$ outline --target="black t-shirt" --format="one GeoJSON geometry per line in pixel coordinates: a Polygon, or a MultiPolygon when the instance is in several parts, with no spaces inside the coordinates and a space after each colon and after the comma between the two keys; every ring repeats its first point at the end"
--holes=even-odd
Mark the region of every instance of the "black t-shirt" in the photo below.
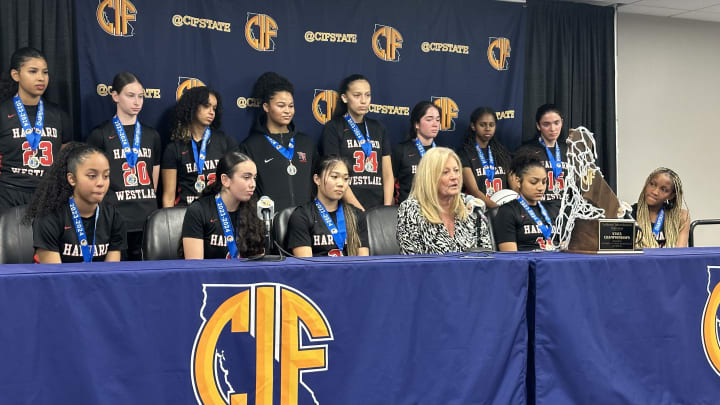
{"type": "MultiPolygon", "coordinates": [[[[124,155],[121,142],[112,121],[108,121],[93,129],[86,142],[104,151],[110,163],[110,187],[103,201],[116,205],[120,213],[125,220],[128,231],[142,231],[145,220],[157,207],[157,200],[152,175],[153,167],[160,165],[161,155],[161,143],[159,134],[153,129],[141,124],[141,142],[137,162],[134,169],[130,168],[124,155]],[[135,174],[138,180],[136,186],[131,186],[127,180],[129,174],[135,174]]],[[[131,149],[133,144],[135,125],[123,126],[131,149]]]]}
{"type": "MultiPolygon", "coordinates": [[[[392,161],[394,176],[398,186],[398,203],[407,199],[411,189],[414,176],[421,158],[414,139],[410,139],[399,144],[393,148],[392,161]]],[[[424,147],[425,151],[432,149],[432,144],[424,147]]]]}
{"type": "Polygon", "coordinates": [[[365,117],[364,122],[357,125],[361,133],[365,136],[365,122],[370,135],[373,154],[369,159],[373,166],[366,169],[366,157],[354,134],[343,116],[332,118],[324,127],[320,145],[322,155],[339,155],[348,159],[350,163],[350,178],[349,183],[354,194],[365,210],[384,204],[384,199],[382,169],[382,156],[391,156],[391,145],[383,125],[378,121],[365,117]]]}
{"type": "MultiPolygon", "coordinates": [[[[544,248],[547,243],[541,231],[529,215],[516,199],[501,206],[493,222],[493,226],[496,243],[513,242],[517,244],[518,251],[525,251],[544,248]]],[[[560,204],[560,200],[544,201],[542,203],[554,225],[554,222],[559,212],[560,204]]],[[[538,204],[534,206],[530,206],[537,216],[547,225],[538,204]]]]}
{"type": "Polygon", "coordinates": [[[283,134],[270,134],[262,123],[256,123],[253,133],[241,143],[240,150],[251,158],[257,164],[256,196],[268,196],[274,201],[276,213],[288,207],[300,205],[312,200],[312,171],[314,162],[317,156],[314,140],[307,135],[293,131],[283,134]],[[266,133],[285,148],[294,136],[295,151],[291,160],[297,171],[295,175],[288,175],[289,161],[264,138],[266,133]]]}
{"type": "MultiPolygon", "coordinates": [[[[665,223],[663,221],[663,224],[658,235],[653,234],[654,237],[657,242],[659,247],[664,247],[666,243],[666,240],[664,232],[665,223]]],[[[635,220],[637,220],[637,214],[638,204],[636,203],[632,205],[632,215],[635,220]]],[[[653,225],[651,222],[650,227],[652,230],[653,225]]]]}
{"type": "MultiPolygon", "coordinates": [[[[478,155],[477,150],[473,147],[463,146],[457,151],[463,168],[469,168],[472,172],[479,190],[487,195],[487,190],[490,182],[487,177],[481,161],[478,155]]],[[[495,172],[493,180],[493,187],[495,192],[509,187],[507,180],[507,172],[509,169],[508,163],[500,162],[496,153],[493,151],[493,157],[495,161],[495,172]]],[[[482,151],[487,162],[489,162],[488,148],[483,148],[482,151]]]]}
{"type": "MultiPolygon", "coordinates": [[[[323,220],[313,201],[301,206],[297,207],[289,219],[287,240],[289,249],[303,246],[307,246],[311,247],[313,256],[347,256],[347,242],[341,252],[338,248],[329,229],[323,220]]],[[[343,204],[343,210],[351,209],[355,214],[357,225],[357,229],[360,240],[360,247],[368,247],[368,242],[367,227],[365,213],[348,204],[343,204]]],[[[337,226],[337,211],[328,212],[333,221],[337,226]]]]}
{"type": "MultiPolygon", "coordinates": [[[[204,259],[223,258],[230,258],[223,229],[217,210],[215,196],[211,195],[202,197],[188,206],[184,219],[182,229],[182,237],[194,238],[203,240],[204,254],[204,259]]],[[[236,240],[240,240],[247,231],[244,229],[238,229],[239,218],[241,214],[239,210],[228,213],[236,240]]],[[[243,250],[239,245],[238,250],[241,257],[248,257],[262,253],[262,245],[247,248],[243,250]]],[[[247,219],[251,221],[255,221],[261,227],[260,221],[255,214],[254,207],[247,219]]]]}
{"type": "MultiPolygon", "coordinates": [[[[177,169],[177,183],[175,205],[187,205],[199,197],[199,193],[195,190],[195,184],[198,179],[198,175],[192,146],[190,142],[195,142],[199,153],[203,141],[197,142],[191,139],[189,142],[173,141],[167,145],[162,157],[161,169],[177,169]]],[[[206,146],[206,157],[202,177],[207,186],[214,183],[217,163],[227,152],[237,150],[237,143],[233,138],[226,136],[221,130],[213,130],[206,146]]]]}
{"type": "MultiPolygon", "coordinates": [[[[7,185],[23,189],[32,192],[37,185],[40,179],[53,163],[55,157],[60,151],[61,145],[71,141],[73,136],[72,122],[67,114],[54,104],[43,100],[44,108],[44,122],[43,131],[36,155],[40,160],[40,166],[33,170],[27,163],[32,153],[13,102],[11,98],[0,103],[0,185],[7,185]]],[[[34,128],[38,106],[25,106],[30,125],[34,128]]]]}
{"type": "MultiPolygon", "coordinates": [[[[564,140],[558,139],[556,143],[560,148],[560,153],[562,161],[562,173],[559,177],[559,194],[554,194],[555,185],[555,181],[551,163],[548,156],[545,146],[540,143],[538,139],[534,139],[520,146],[515,154],[531,153],[535,153],[546,169],[548,182],[544,198],[545,201],[550,200],[561,200],[564,187],[564,182],[567,175],[567,146],[564,140]]],[[[555,158],[555,146],[549,149],[555,158]]]]}
{"type": "MultiPolygon", "coordinates": [[[[83,262],[83,257],[69,205],[66,204],[51,215],[35,218],[33,225],[33,244],[36,249],[42,249],[60,253],[62,263],[77,262],[83,262]]],[[[97,229],[95,229],[95,214],[89,218],[81,218],[89,245],[95,237],[95,247],[93,251],[93,262],[104,261],[109,251],[120,251],[126,249],[126,231],[123,219],[115,207],[108,204],[101,204],[97,221],[97,229]]]]}

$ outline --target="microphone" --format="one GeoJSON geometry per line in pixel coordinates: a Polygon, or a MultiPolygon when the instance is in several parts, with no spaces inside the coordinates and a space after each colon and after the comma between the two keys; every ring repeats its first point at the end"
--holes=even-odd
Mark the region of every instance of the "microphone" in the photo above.
{"type": "Polygon", "coordinates": [[[488,252],[493,251],[495,244],[494,236],[490,222],[485,213],[487,208],[485,202],[469,194],[465,196],[464,200],[466,207],[477,214],[476,223],[478,246],[470,249],[469,252],[488,252]],[[489,249],[478,247],[481,240],[481,225],[482,221],[486,224],[489,232],[490,242],[493,248],[489,249]]]}
{"type": "Polygon", "coordinates": [[[464,200],[466,207],[472,211],[479,211],[481,214],[486,212],[486,206],[485,202],[480,199],[468,194],[465,196],[464,200]]]}
{"type": "Polygon", "coordinates": [[[269,254],[273,246],[271,231],[272,228],[271,224],[271,220],[274,214],[274,201],[267,196],[262,196],[259,200],[257,204],[257,214],[260,219],[264,222],[265,228],[266,249],[265,253],[269,254]]]}

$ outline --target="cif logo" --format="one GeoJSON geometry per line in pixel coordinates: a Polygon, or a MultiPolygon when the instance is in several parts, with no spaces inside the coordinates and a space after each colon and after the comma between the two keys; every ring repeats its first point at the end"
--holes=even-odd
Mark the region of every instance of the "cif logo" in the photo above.
{"type": "Polygon", "coordinates": [[[240,285],[203,285],[204,298],[200,316],[203,321],[196,335],[191,360],[192,381],[197,403],[203,405],[244,405],[250,403],[248,392],[253,392],[255,405],[272,405],[274,397],[279,399],[280,404],[292,405],[309,402],[318,403],[312,390],[303,380],[303,374],[327,370],[328,360],[327,344],[316,344],[333,340],[332,330],[324,314],[314,302],[300,291],[281,284],[265,283],[240,285]],[[248,367],[248,361],[255,361],[254,367],[248,367]],[[305,391],[298,392],[301,384],[305,391]]]}
{"type": "Polygon", "coordinates": [[[184,92],[191,88],[205,86],[205,84],[200,80],[196,78],[184,77],[179,77],[178,84],[176,92],[176,101],[180,99],[184,92]]]}
{"type": "Polygon", "coordinates": [[[707,360],[714,371],[720,376],[720,320],[718,312],[720,305],[720,267],[716,266],[708,266],[708,281],[707,290],[708,296],[703,315],[701,328],[703,345],[707,360]]]}
{"type": "Polygon", "coordinates": [[[459,109],[457,103],[452,99],[448,97],[431,97],[431,102],[440,108],[441,112],[441,130],[446,131],[455,131],[455,121],[454,119],[458,117],[459,109]]]}
{"type": "Polygon", "coordinates": [[[96,13],[97,22],[104,31],[109,34],[114,36],[127,37],[133,36],[133,27],[128,23],[136,20],[136,16],[137,10],[133,3],[127,0],[100,0],[96,13]],[[112,22],[108,15],[113,15],[112,22]]]}
{"type": "Polygon", "coordinates": [[[372,47],[374,52],[377,57],[385,61],[398,62],[400,61],[400,55],[397,50],[402,47],[403,38],[399,31],[392,27],[378,24],[375,24],[375,29],[372,38],[372,47]]]}
{"type": "Polygon", "coordinates": [[[509,60],[511,52],[510,40],[502,37],[489,37],[489,44],[487,52],[488,60],[492,67],[499,71],[508,70],[509,66],[509,60]]]}
{"type": "Polygon", "coordinates": [[[247,22],[245,28],[245,36],[248,43],[253,49],[260,51],[275,51],[275,42],[271,39],[277,36],[278,25],[273,18],[265,14],[247,13],[247,22]]]}
{"type": "Polygon", "coordinates": [[[314,98],[312,102],[312,110],[314,118],[321,124],[327,123],[332,117],[338,96],[337,92],[333,90],[315,89],[314,92],[314,98]]]}

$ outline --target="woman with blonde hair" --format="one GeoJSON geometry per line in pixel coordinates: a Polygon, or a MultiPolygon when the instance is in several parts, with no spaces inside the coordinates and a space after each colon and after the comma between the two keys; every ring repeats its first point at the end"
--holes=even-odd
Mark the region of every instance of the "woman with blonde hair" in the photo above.
{"type": "Polygon", "coordinates": [[[642,232],[641,239],[638,245],[642,248],[673,247],[688,247],[690,218],[688,210],[682,208],[683,202],[683,196],[682,183],[677,173],[668,168],[660,167],[651,172],[646,180],[637,202],[632,208],[637,222],[642,232]]]}
{"type": "Polygon", "coordinates": [[[478,247],[491,249],[490,237],[486,224],[481,222],[481,238],[478,237],[477,214],[467,209],[464,201],[465,195],[460,192],[462,188],[462,169],[458,155],[449,148],[435,147],[428,151],[419,164],[408,199],[401,203],[398,213],[397,236],[402,254],[439,254],[462,251],[478,247]]]}

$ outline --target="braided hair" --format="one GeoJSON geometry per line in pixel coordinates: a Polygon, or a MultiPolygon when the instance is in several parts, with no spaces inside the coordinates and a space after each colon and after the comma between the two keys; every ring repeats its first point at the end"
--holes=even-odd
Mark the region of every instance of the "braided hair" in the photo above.
{"type": "Polygon", "coordinates": [[[669,168],[661,167],[651,172],[645,182],[642,190],[638,198],[636,218],[642,232],[642,237],[638,245],[644,248],[654,248],[659,247],[652,231],[653,224],[650,218],[649,207],[646,202],[645,195],[645,191],[649,183],[657,176],[661,174],[667,174],[671,180],[673,189],[674,197],[662,205],[665,211],[664,228],[664,232],[666,240],[665,247],[676,247],[680,232],[683,227],[685,219],[682,214],[683,194],[682,183],[678,174],[669,168]]]}

